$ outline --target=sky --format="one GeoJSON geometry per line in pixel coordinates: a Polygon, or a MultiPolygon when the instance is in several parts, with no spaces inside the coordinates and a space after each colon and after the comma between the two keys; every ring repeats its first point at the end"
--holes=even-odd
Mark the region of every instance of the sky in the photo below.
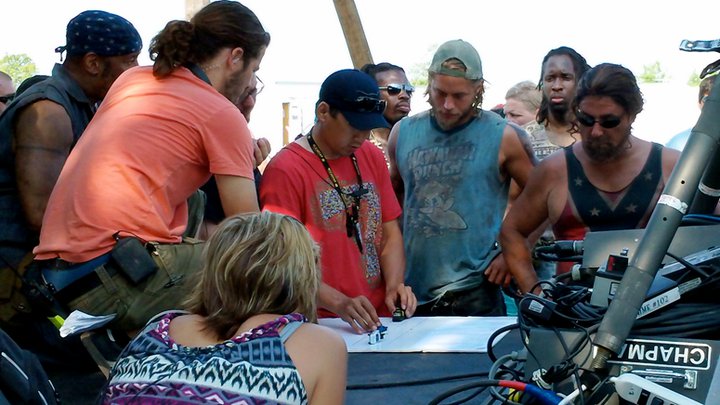
{"type": "MultiPolygon", "coordinates": [[[[720,39],[719,24],[708,22],[710,16],[720,16],[720,0],[687,0],[672,3],[646,0],[565,1],[531,0],[484,1],[470,0],[355,0],[373,58],[376,63],[387,61],[404,67],[411,81],[423,75],[435,48],[447,40],[461,38],[473,44],[482,58],[484,74],[488,83],[483,107],[488,109],[503,101],[506,89],[523,80],[538,81],[543,57],[551,49],[563,45],[573,47],[593,65],[603,62],[619,63],[629,68],[637,75],[643,72],[643,66],[659,62],[669,81],[661,85],[641,86],[647,102],[634,127],[638,136],[663,142],[694,123],[699,113],[696,102],[697,89],[686,85],[690,76],[718,58],[718,53],[688,53],[677,50],[682,39],[720,39]]],[[[250,125],[256,135],[268,137],[276,151],[280,146],[282,127],[282,103],[290,103],[292,134],[312,125],[312,107],[322,80],[335,70],[351,67],[351,61],[333,2],[329,0],[244,0],[244,4],[255,12],[272,38],[258,73],[267,86],[260,96],[250,125]]],[[[136,26],[145,43],[139,63],[150,64],[146,49],[151,39],[171,19],[185,19],[185,0],[37,0],[30,2],[12,1],[4,3],[4,35],[0,43],[0,54],[26,53],[34,60],[40,73],[49,74],[59,57],[54,48],[65,43],[65,28],[68,21],[84,9],[100,9],[116,13],[128,19],[136,26]]],[[[413,113],[428,109],[422,90],[413,97],[413,113]]]]}

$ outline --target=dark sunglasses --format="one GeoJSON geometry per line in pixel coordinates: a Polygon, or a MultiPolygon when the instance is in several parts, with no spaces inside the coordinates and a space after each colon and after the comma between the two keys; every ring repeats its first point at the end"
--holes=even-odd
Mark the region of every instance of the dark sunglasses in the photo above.
{"type": "Polygon", "coordinates": [[[411,97],[415,89],[412,85],[408,84],[399,84],[393,83],[386,86],[380,86],[379,89],[387,91],[389,95],[395,96],[400,94],[403,90],[411,97]]]}
{"type": "Polygon", "coordinates": [[[6,95],[0,96],[0,103],[6,104],[13,100],[15,96],[15,93],[11,93],[6,95]]]}
{"type": "Polygon", "coordinates": [[[384,112],[386,104],[385,100],[381,100],[377,98],[370,97],[364,96],[360,96],[353,100],[344,100],[344,102],[349,109],[356,112],[361,112],[368,113],[377,112],[381,113],[384,112]]]}
{"type": "Polygon", "coordinates": [[[589,115],[580,110],[577,110],[576,115],[577,120],[580,125],[587,127],[593,127],[597,123],[602,127],[608,129],[614,128],[618,126],[622,121],[622,117],[614,116],[614,115],[603,117],[599,119],[589,115]]]}

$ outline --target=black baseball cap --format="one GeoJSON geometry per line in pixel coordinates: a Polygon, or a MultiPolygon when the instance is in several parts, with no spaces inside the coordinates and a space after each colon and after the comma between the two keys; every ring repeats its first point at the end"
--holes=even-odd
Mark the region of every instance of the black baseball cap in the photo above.
{"type": "Polygon", "coordinates": [[[381,99],[377,82],[369,75],[359,70],[353,69],[344,69],[333,73],[325,79],[321,86],[318,103],[325,102],[331,107],[339,110],[352,127],[358,130],[370,130],[376,128],[388,128],[389,124],[383,116],[385,101],[381,99]]]}

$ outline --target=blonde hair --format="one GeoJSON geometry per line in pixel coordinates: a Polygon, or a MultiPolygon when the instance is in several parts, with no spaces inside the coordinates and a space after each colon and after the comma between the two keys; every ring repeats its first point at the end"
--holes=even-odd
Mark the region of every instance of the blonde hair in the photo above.
{"type": "Polygon", "coordinates": [[[513,99],[517,100],[525,105],[529,111],[537,111],[540,107],[542,100],[542,92],[537,87],[535,83],[526,80],[518,83],[511,87],[507,92],[505,96],[506,99],[513,99]]]}
{"type": "Polygon", "coordinates": [[[316,295],[320,281],[320,272],[316,263],[317,247],[303,224],[289,216],[270,212],[263,212],[229,217],[221,223],[216,231],[208,240],[204,250],[204,266],[186,303],[186,308],[190,311],[205,317],[205,328],[213,332],[221,339],[231,339],[243,322],[252,316],[265,313],[283,314],[298,312],[312,320],[316,320],[316,295]]]}

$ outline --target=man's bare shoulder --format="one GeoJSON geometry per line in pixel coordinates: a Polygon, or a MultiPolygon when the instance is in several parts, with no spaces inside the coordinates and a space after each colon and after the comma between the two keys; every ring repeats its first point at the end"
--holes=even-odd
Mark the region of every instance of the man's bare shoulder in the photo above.
{"type": "Polygon", "coordinates": [[[60,104],[48,99],[40,99],[29,104],[23,107],[18,113],[20,117],[29,115],[36,119],[51,118],[55,118],[65,116],[69,121],[69,117],[64,107],[60,104]]]}
{"type": "Polygon", "coordinates": [[[667,147],[663,147],[662,152],[662,159],[663,177],[667,180],[678,161],[681,155],[681,152],[672,148],[667,147]]]}
{"type": "Polygon", "coordinates": [[[72,124],[69,116],[63,106],[50,100],[40,100],[25,107],[18,113],[15,124],[14,136],[18,146],[38,145],[48,147],[69,148],[73,140],[72,124]]]}

